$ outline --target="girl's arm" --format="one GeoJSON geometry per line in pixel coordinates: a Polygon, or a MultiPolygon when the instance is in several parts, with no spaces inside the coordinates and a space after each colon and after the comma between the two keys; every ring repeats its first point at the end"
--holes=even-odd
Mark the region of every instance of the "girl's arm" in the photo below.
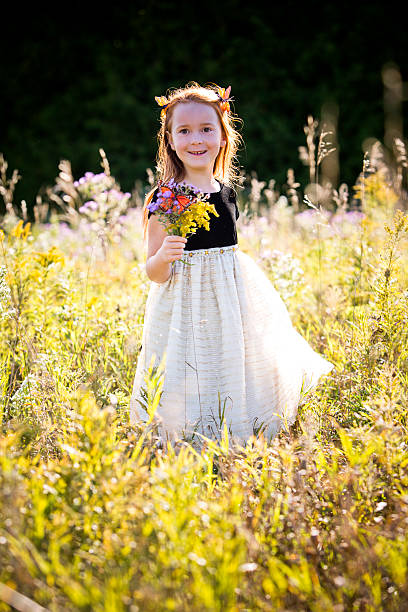
{"type": "Polygon", "coordinates": [[[182,257],[187,238],[169,235],[165,232],[156,215],[153,214],[149,219],[147,231],[148,235],[148,240],[146,266],[146,271],[149,279],[157,283],[162,283],[167,281],[170,277],[172,269],[171,263],[176,260],[182,257]]]}

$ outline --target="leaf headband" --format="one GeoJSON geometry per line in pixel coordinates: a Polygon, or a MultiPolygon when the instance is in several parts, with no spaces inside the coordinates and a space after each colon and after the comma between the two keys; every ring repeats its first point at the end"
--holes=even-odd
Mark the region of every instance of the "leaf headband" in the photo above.
{"type": "MultiPolygon", "coordinates": [[[[231,86],[225,89],[218,86],[218,91],[215,92],[219,99],[222,112],[230,112],[230,102],[234,100],[230,96],[231,86]]],[[[155,96],[155,100],[161,108],[161,117],[164,117],[166,115],[167,109],[171,101],[170,101],[164,96],[155,96]]]]}

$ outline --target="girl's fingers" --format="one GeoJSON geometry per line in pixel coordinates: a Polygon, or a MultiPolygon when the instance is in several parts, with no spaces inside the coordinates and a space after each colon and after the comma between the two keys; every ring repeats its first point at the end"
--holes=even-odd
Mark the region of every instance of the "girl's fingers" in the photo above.
{"type": "Polygon", "coordinates": [[[181,242],[186,243],[187,241],[187,239],[183,237],[177,236],[169,236],[165,238],[166,242],[181,242]]]}
{"type": "Polygon", "coordinates": [[[184,250],[187,239],[179,236],[170,235],[165,238],[164,250],[168,259],[171,261],[179,260],[183,255],[184,250]]]}
{"type": "Polygon", "coordinates": [[[180,251],[184,250],[184,245],[180,246],[181,245],[173,245],[168,247],[173,253],[176,250],[182,250],[180,251]]]}
{"type": "Polygon", "coordinates": [[[183,253],[183,250],[177,249],[173,249],[168,252],[169,256],[180,255],[184,254],[183,253]]]}

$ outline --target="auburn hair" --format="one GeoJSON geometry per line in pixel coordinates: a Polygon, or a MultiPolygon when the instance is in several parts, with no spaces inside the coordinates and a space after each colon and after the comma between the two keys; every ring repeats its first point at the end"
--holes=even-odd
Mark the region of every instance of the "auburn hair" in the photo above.
{"type": "MultiPolygon", "coordinates": [[[[173,112],[177,104],[193,102],[204,103],[213,107],[218,114],[223,137],[226,141],[225,147],[221,147],[215,160],[213,172],[214,178],[225,184],[233,187],[238,184],[239,174],[239,169],[236,159],[237,150],[242,140],[241,134],[237,131],[235,124],[242,121],[230,111],[222,112],[220,99],[217,94],[218,86],[214,84],[210,84],[205,87],[200,86],[197,82],[192,81],[183,88],[179,88],[172,91],[167,95],[168,104],[165,111],[161,113],[161,124],[157,135],[158,145],[158,151],[156,157],[156,180],[164,183],[172,178],[177,182],[181,182],[185,176],[184,165],[170,145],[168,134],[171,130],[173,112]]],[[[148,221],[148,205],[151,201],[157,184],[146,195],[143,208],[143,238],[145,241],[148,221]]]]}

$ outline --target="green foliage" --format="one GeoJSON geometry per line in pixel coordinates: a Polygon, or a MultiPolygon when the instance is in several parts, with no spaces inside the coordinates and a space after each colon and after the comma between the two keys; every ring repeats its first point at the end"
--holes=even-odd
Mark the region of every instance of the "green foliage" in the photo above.
{"type": "Polygon", "coordinates": [[[233,443],[225,426],[221,440],[202,439],[200,451],[187,440],[164,446],[152,424],[160,396],[162,367],[150,369],[144,391],[150,423],[129,424],[128,403],[139,350],[148,285],[144,271],[140,206],[128,208],[117,240],[101,243],[99,230],[83,220],[75,201],[64,211],[72,220],[74,207],[79,220],[69,228],[54,214],[48,223],[25,224],[10,211],[2,220],[0,278],[0,610],[9,610],[12,593],[24,595],[50,610],[180,610],[373,609],[402,610],[408,606],[406,529],[408,524],[407,431],[408,367],[406,333],[407,250],[408,216],[385,202],[386,180],[378,174],[365,217],[339,216],[316,207],[312,215],[300,216],[282,200],[258,217],[243,205],[238,226],[240,246],[254,258],[283,293],[295,326],[313,346],[335,364],[336,369],[300,407],[298,421],[268,444],[262,435],[252,436],[244,446],[233,443]]]}

